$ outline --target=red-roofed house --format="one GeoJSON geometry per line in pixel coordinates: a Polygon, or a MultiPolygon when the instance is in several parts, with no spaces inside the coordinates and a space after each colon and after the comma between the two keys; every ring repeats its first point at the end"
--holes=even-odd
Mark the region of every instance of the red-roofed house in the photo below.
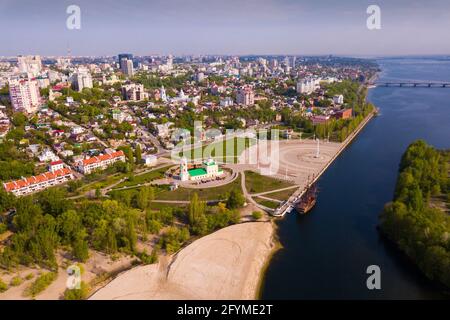
{"type": "Polygon", "coordinates": [[[109,154],[106,154],[84,159],[78,163],[78,169],[81,173],[85,174],[89,174],[96,170],[103,170],[115,163],[119,161],[125,162],[125,156],[123,151],[117,151],[109,154]]]}
{"type": "Polygon", "coordinates": [[[21,196],[40,191],[49,187],[61,184],[74,178],[72,170],[68,168],[64,168],[51,172],[47,172],[37,176],[32,176],[27,178],[23,178],[19,180],[8,182],[3,184],[4,188],[7,192],[11,192],[17,196],[21,196]]]}
{"type": "Polygon", "coordinates": [[[59,161],[54,161],[50,163],[49,167],[49,171],[52,172],[54,172],[60,170],[64,168],[64,164],[62,160],[57,160],[59,161]]]}

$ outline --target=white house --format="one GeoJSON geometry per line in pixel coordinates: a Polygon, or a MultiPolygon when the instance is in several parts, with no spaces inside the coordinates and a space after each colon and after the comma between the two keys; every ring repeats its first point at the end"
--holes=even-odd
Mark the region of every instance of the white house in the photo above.
{"type": "Polygon", "coordinates": [[[334,96],[333,97],[333,102],[336,104],[341,104],[341,106],[344,102],[344,96],[342,95],[336,95],[334,96]]]}
{"type": "Polygon", "coordinates": [[[156,165],[157,161],[157,157],[154,155],[143,155],[142,157],[143,163],[147,166],[152,166],[156,165]]]}
{"type": "Polygon", "coordinates": [[[52,161],[58,161],[59,159],[59,158],[54,152],[49,149],[45,149],[39,156],[39,161],[43,162],[52,161]]]}

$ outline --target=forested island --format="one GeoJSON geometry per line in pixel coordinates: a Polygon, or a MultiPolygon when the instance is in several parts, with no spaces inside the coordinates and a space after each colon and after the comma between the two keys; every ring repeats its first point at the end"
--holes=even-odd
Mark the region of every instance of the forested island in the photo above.
{"type": "Polygon", "coordinates": [[[410,144],[402,158],[393,202],[387,203],[380,217],[380,229],[388,238],[397,244],[400,249],[412,260],[429,279],[443,284],[450,288],[450,187],[449,170],[450,152],[437,150],[422,140],[410,144]]]}

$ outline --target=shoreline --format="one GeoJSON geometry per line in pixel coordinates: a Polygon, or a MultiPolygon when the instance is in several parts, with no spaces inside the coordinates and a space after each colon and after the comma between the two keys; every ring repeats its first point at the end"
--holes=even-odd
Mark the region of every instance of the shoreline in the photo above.
{"type": "Polygon", "coordinates": [[[255,300],[262,300],[263,288],[267,273],[269,267],[276,253],[283,248],[278,236],[278,226],[273,218],[272,221],[271,219],[273,231],[272,229],[273,234],[272,241],[273,247],[271,251],[266,258],[266,261],[260,271],[258,283],[258,285],[255,292],[255,300]]]}
{"type": "Polygon", "coordinates": [[[172,256],[162,259],[156,264],[135,267],[120,274],[107,284],[91,295],[89,299],[95,300],[124,299],[140,300],[157,299],[197,299],[250,300],[259,298],[266,270],[274,254],[280,247],[277,243],[274,221],[270,220],[258,222],[246,222],[226,227],[193,242],[172,256]]]}

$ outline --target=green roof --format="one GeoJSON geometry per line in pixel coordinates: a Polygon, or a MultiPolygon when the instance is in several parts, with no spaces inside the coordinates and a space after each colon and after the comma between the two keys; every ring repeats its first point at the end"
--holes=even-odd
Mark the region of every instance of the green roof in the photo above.
{"type": "Polygon", "coordinates": [[[192,169],[188,170],[189,175],[195,177],[195,176],[206,175],[207,173],[205,169],[201,168],[195,168],[197,169],[192,169]]]}

